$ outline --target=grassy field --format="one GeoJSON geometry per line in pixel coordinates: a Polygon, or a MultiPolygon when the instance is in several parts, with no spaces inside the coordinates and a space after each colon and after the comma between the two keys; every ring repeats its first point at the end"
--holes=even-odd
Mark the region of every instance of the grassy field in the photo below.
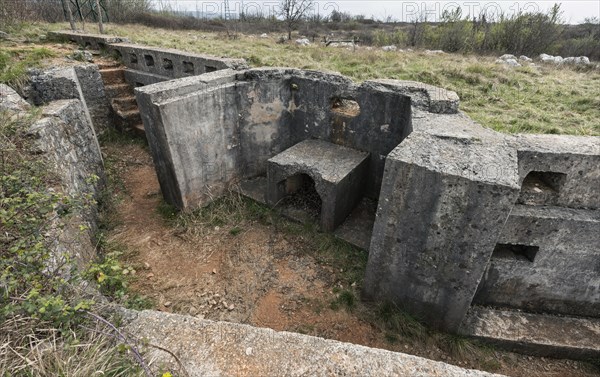
{"type": "MultiPolygon", "coordinates": [[[[495,57],[453,54],[429,55],[422,51],[406,52],[385,52],[379,49],[359,48],[356,52],[341,48],[326,48],[317,43],[307,47],[275,43],[276,35],[264,39],[257,36],[239,35],[234,39],[218,33],[182,31],[150,28],[138,25],[118,25],[110,24],[106,26],[107,33],[127,37],[137,43],[229,57],[245,58],[252,67],[265,66],[281,66],[336,71],[348,76],[359,82],[367,79],[384,78],[419,81],[456,91],[461,99],[461,109],[483,125],[502,132],[517,133],[543,133],[600,136],[600,70],[596,68],[580,69],[548,66],[511,68],[496,64],[495,57]]],[[[66,24],[40,24],[21,30],[22,34],[30,38],[50,30],[66,29],[66,24]]],[[[7,71],[11,71],[8,53],[0,56],[0,76],[4,81],[7,71]]],[[[27,58],[18,58],[16,66],[28,62],[27,58]]],[[[89,25],[88,30],[96,30],[89,25]]]]}
{"type": "Polygon", "coordinates": [[[600,69],[580,71],[569,68],[542,67],[538,68],[523,67],[515,69],[495,64],[495,57],[468,56],[456,54],[430,55],[423,52],[385,52],[378,49],[369,50],[362,48],[355,52],[340,48],[327,48],[317,44],[307,47],[300,47],[293,44],[277,44],[274,37],[264,39],[253,36],[240,36],[235,40],[219,34],[168,30],[158,30],[136,25],[110,25],[107,32],[127,37],[138,43],[230,57],[244,58],[253,66],[280,66],[337,71],[358,81],[376,78],[384,78],[420,81],[457,91],[461,99],[461,108],[473,118],[484,125],[503,132],[548,133],[582,135],[600,135],[600,69]]]}

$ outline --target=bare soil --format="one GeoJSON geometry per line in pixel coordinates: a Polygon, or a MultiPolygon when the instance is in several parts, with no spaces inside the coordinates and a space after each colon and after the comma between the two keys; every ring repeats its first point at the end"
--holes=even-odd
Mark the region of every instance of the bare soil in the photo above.
{"type": "Polygon", "coordinates": [[[233,227],[229,224],[203,226],[186,231],[173,226],[158,210],[161,205],[161,194],[151,158],[146,148],[137,144],[126,145],[110,143],[104,147],[104,153],[112,162],[112,172],[123,182],[123,192],[114,194],[122,197],[117,206],[116,216],[119,220],[116,227],[110,231],[109,239],[124,245],[129,251],[126,262],[136,267],[136,277],[130,289],[154,300],[156,310],[180,313],[209,319],[244,323],[259,327],[296,332],[421,356],[468,368],[481,369],[512,376],[536,377],[541,376],[599,376],[599,370],[588,364],[574,361],[547,359],[476,347],[470,347],[462,352],[443,347],[430,336],[420,339],[397,336],[392,337],[377,322],[377,318],[366,304],[357,301],[353,310],[332,307],[340,289],[352,290],[359,297],[358,287],[346,286],[338,280],[336,266],[314,256],[302,234],[288,234],[279,227],[252,220],[242,220],[233,227]]]}

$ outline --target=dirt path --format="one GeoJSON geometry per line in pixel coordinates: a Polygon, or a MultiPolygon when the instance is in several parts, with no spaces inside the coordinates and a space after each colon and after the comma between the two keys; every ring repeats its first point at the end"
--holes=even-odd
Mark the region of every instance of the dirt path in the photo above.
{"type": "Polygon", "coordinates": [[[127,261],[136,267],[138,277],[132,286],[133,290],[154,300],[157,310],[187,314],[209,319],[246,323],[255,326],[302,333],[422,356],[469,368],[483,369],[512,376],[596,376],[600,373],[585,363],[562,360],[550,360],[497,351],[456,353],[443,349],[429,339],[419,340],[390,336],[379,326],[366,320],[368,308],[358,301],[352,312],[340,307],[336,311],[331,305],[340,289],[357,290],[351,286],[343,286],[335,277],[334,266],[319,260],[307,252],[301,235],[292,236],[260,221],[242,220],[233,227],[227,224],[204,226],[185,232],[171,226],[157,210],[161,202],[160,191],[151,158],[146,149],[138,145],[111,145],[104,147],[105,154],[113,159],[114,169],[124,184],[125,194],[117,209],[120,222],[110,233],[109,238],[124,245],[131,251],[127,261]]]}

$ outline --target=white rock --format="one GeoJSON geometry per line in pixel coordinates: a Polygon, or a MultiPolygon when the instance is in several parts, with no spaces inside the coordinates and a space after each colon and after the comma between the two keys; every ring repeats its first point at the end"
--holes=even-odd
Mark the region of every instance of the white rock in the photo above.
{"type": "Polygon", "coordinates": [[[387,46],[383,46],[382,49],[384,51],[396,51],[397,49],[398,48],[394,45],[391,45],[387,46]]]}
{"type": "Polygon", "coordinates": [[[503,55],[499,58],[506,61],[509,60],[515,60],[516,62],[517,58],[514,55],[510,54],[505,54],[503,55]]]}
{"type": "Polygon", "coordinates": [[[297,45],[306,46],[310,45],[310,41],[308,39],[304,38],[300,39],[298,39],[295,41],[297,45]]]}
{"type": "Polygon", "coordinates": [[[531,62],[532,60],[532,59],[524,55],[522,55],[519,57],[519,61],[520,60],[527,62],[531,62]]]}
{"type": "Polygon", "coordinates": [[[590,61],[588,57],[582,56],[580,57],[569,57],[565,58],[562,60],[562,64],[567,64],[582,65],[586,65],[590,64],[590,61]]]}
{"type": "Polygon", "coordinates": [[[505,60],[501,59],[497,59],[495,62],[495,63],[500,64],[502,64],[513,67],[519,67],[522,65],[515,59],[507,59],[505,60]]]}
{"type": "Polygon", "coordinates": [[[428,54],[444,54],[445,52],[441,50],[425,50],[425,53],[428,54]]]}
{"type": "Polygon", "coordinates": [[[268,34],[264,33],[260,35],[260,38],[268,38],[268,34]]]}
{"type": "Polygon", "coordinates": [[[11,111],[16,113],[26,111],[31,107],[15,90],[8,86],[0,83],[0,111],[11,111]]]}
{"type": "Polygon", "coordinates": [[[559,56],[554,56],[546,54],[540,54],[539,59],[544,63],[550,63],[559,64],[563,63],[563,58],[559,56]]]}

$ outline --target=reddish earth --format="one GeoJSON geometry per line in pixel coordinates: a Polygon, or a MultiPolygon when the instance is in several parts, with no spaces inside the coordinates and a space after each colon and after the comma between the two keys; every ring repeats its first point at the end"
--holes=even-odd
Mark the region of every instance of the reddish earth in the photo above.
{"type": "Polygon", "coordinates": [[[110,144],[104,147],[104,153],[112,164],[112,170],[123,183],[123,195],[117,206],[118,225],[109,233],[110,239],[124,245],[130,251],[125,259],[138,270],[131,289],[153,300],[158,310],[187,314],[210,319],[244,323],[256,326],[302,333],[422,356],[469,368],[482,369],[512,376],[599,376],[598,369],[584,363],[531,357],[501,351],[476,349],[458,355],[445,349],[431,336],[418,340],[398,336],[395,342],[386,341],[386,332],[376,323],[367,306],[359,302],[351,312],[344,309],[333,310],[329,304],[336,298],[335,287],[357,291],[352,287],[341,287],[333,272],[335,267],[313,257],[302,235],[290,235],[271,225],[245,219],[232,224],[218,226],[203,224],[192,224],[185,229],[172,226],[157,210],[161,202],[160,190],[151,158],[145,148],[139,145],[110,144]]]}

